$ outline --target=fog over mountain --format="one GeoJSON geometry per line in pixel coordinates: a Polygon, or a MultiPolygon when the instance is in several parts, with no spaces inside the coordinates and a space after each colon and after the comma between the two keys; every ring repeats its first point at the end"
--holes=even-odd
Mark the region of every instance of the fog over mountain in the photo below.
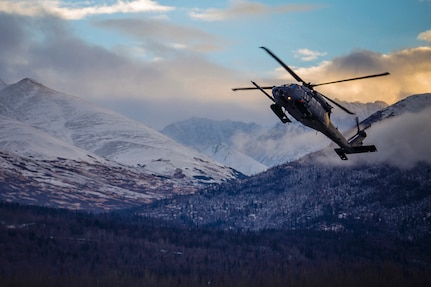
{"type": "MultiPolygon", "coordinates": [[[[368,135],[366,141],[376,145],[378,152],[374,153],[354,155],[349,156],[349,161],[341,162],[331,156],[331,152],[325,153],[320,153],[320,157],[314,159],[329,164],[347,166],[361,164],[389,164],[401,168],[411,168],[419,162],[431,163],[431,148],[428,143],[431,141],[431,127],[429,124],[431,121],[431,93],[411,96],[375,113],[360,123],[361,127],[368,127],[366,131],[368,135]]],[[[326,150],[331,151],[330,147],[326,150]]]]}

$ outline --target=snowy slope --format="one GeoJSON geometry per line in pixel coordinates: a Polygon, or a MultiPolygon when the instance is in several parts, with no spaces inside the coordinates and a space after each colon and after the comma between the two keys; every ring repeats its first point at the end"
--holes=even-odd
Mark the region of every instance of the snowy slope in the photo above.
{"type": "Polygon", "coordinates": [[[237,121],[227,120],[217,121],[204,118],[193,117],[187,120],[177,122],[167,125],[161,132],[180,143],[194,148],[199,151],[203,151],[217,144],[222,143],[229,145],[232,145],[232,138],[237,132],[250,133],[254,133],[262,129],[262,127],[254,123],[245,123],[237,121]]]}
{"type": "Polygon", "coordinates": [[[145,174],[138,168],[133,168],[106,161],[98,162],[97,160],[89,161],[76,159],[60,158],[47,160],[0,150],[0,200],[4,201],[72,209],[81,209],[95,211],[103,211],[137,206],[163,198],[170,197],[174,193],[194,193],[193,186],[184,186],[177,181],[145,174]]]}
{"type": "Polygon", "coordinates": [[[246,175],[253,175],[266,170],[267,168],[266,166],[246,155],[237,151],[231,147],[223,143],[216,145],[212,146],[202,152],[207,155],[213,159],[227,166],[229,166],[237,170],[246,175]]]}
{"type": "Polygon", "coordinates": [[[419,94],[410,96],[392,105],[381,110],[376,112],[362,122],[361,124],[365,126],[369,126],[376,122],[381,121],[385,119],[400,115],[407,112],[416,113],[431,105],[431,93],[424,94],[419,94]]]}
{"type": "Polygon", "coordinates": [[[30,79],[25,79],[17,83],[7,86],[0,90],[0,201],[4,201],[74,209],[101,211],[133,207],[178,194],[191,194],[210,183],[218,183],[241,176],[239,173],[216,162],[192,149],[185,147],[140,123],[96,106],[81,99],[54,91],[30,79]]]}
{"type": "Polygon", "coordinates": [[[31,79],[25,79],[17,83],[10,85],[0,91],[0,114],[11,119],[43,132],[66,144],[113,161],[130,166],[138,166],[147,172],[162,176],[174,176],[180,178],[184,177],[196,183],[204,183],[219,182],[234,178],[236,175],[234,171],[191,149],[181,145],[141,123],[96,106],[79,98],[67,95],[50,89],[31,79]]]}
{"type": "Polygon", "coordinates": [[[102,162],[105,160],[97,156],[96,155],[60,140],[42,131],[20,122],[4,116],[0,116],[0,149],[4,151],[11,152],[26,157],[30,157],[49,160],[60,158],[79,160],[90,162],[102,162]]]}

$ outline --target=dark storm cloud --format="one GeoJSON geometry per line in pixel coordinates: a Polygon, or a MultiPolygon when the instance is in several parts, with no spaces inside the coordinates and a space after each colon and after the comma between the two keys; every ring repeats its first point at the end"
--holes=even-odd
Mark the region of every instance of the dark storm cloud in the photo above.
{"type": "Polygon", "coordinates": [[[23,20],[16,17],[10,16],[6,14],[0,13],[0,33],[1,37],[0,46],[0,53],[5,51],[9,51],[10,49],[14,49],[21,46],[22,38],[23,40],[24,33],[23,29],[19,23],[23,20]]]}
{"type": "Polygon", "coordinates": [[[42,82],[47,81],[50,83],[66,82],[72,78],[85,80],[86,76],[97,75],[96,70],[101,74],[111,73],[112,70],[120,68],[125,65],[125,60],[99,47],[90,46],[73,35],[67,26],[63,21],[53,17],[32,19],[18,16],[3,15],[0,15],[0,22],[7,22],[7,35],[0,44],[1,50],[1,62],[0,73],[1,77],[10,81],[15,81],[27,76],[34,77],[42,82]]]}
{"type": "Polygon", "coordinates": [[[332,60],[332,66],[333,70],[342,69],[346,72],[362,72],[379,71],[383,69],[381,61],[381,55],[382,54],[367,50],[356,50],[351,53],[346,57],[339,57],[332,60]]]}
{"type": "Polygon", "coordinates": [[[9,80],[8,76],[14,73],[15,69],[24,64],[26,60],[22,55],[24,53],[25,55],[26,45],[25,41],[26,35],[23,25],[22,27],[23,20],[18,17],[10,16],[6,14],[0,13],[0,33],[1,37],[0,46],[0,78],[6,81],[9,80]]]}

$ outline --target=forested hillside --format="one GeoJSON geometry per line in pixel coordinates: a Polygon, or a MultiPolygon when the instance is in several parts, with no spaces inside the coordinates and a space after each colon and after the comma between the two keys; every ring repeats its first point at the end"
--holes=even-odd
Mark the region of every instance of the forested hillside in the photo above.
{"type": "Polygon", "coordinates": [[[303,163],[290,163],[273,168],[256,176],[206,189],[198,194],[159,201],[149,207],[145,206],[139,211],[142,215],[166,219],[179,223],[230,230],[259,230],[283,228],[293,230],[310,229],[314,230],[353,231],[364,227],[364,232],[378,231],[404,238],[415,238],[429,235],[431,223],[431,168],[429,164],[421,163],[410,169],[402,169],[388,165],[376,165],[330,166],[323,164],[307,163],[307,159],[303,159],[303,163]]]}
{"type": "Polygon", "coordinates": [[[423,286],[431,286],[431,266],[429,241],[425,239],[413,243],[386,236],[382,237],[361,232],[347,232],[267,230],[258,232],[218,231],[176,226],[163,221],[134,216],[132,212],[92,214],[3,203],[0,208],[0,286],[202,286],[206,285],[225,286],[423,286]]]}

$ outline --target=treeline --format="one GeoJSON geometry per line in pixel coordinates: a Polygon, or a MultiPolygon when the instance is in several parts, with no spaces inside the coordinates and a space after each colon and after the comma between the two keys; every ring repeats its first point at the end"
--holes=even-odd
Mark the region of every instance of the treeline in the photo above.
{"type": "Polygon", "coordinates": [[[395,286],[431,286],[431,248],[428,240],[405,242],[375,234],[271,230],[256,232],[223,231],[174,226],[168,222],[137,216],[132,213],[114,213],[94,214],[5,203],[0,203],[0,286],[192,286],[395,286]]]}

